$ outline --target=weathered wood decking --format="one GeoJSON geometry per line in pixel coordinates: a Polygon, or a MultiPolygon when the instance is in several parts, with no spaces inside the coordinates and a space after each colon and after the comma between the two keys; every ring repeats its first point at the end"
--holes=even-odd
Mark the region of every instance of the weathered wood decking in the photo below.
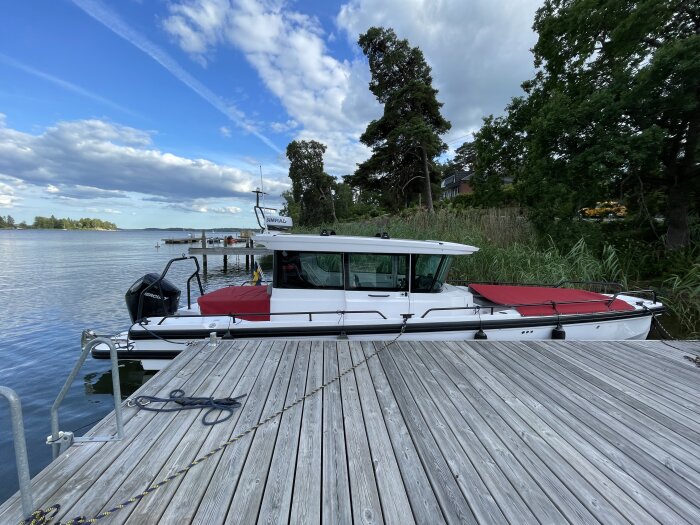
{"type": "MultiPolygon", "coordinates": [[[[682,356],[700,354],[699,342],[635,342],[565,342],[518,343],[476,342],[448,343],[398,342],[316,394],[144,498],[100,521],[107,524],[136,523],[400,523],[700,523],[700,370],[682,356]]],[[[199,410],[167,414],[125,409],[127,439],[117,443],[76,445],[33,479],[35,504],[45,507],[56,503],[62,506],[57,519],[97,515],[137,494],[364,359],[384,343],[330,342],[222,342],[214,351],[201,344],[191,347],[138,392],[162,396],[179,387],[189,395],[222,397],[247,393],[244,406],[225,424],[202,426],[199,410]]],[[[14,523],[21,517],[16,495],[0,508],[0,523],[14,523]]],[[[108,417],[91,432],[97,435],[112,427],[108,417]]]]}

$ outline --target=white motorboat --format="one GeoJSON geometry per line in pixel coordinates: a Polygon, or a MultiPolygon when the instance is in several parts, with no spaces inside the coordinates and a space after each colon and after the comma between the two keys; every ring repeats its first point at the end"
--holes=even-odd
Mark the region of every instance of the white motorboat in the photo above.
{"type": "MultiPolygon", "coordinates": [[[[571,288],[569,283],[547,286],[537,286],[467,283],[459,285],[446,283],[451,262],[455,256],[467,256],[477,251],[476,247],[449,242],[390,239],[386,234],[376,237],[349,237],[330,234],[306,235],[266,232],[254,236],[255,246],[267,248],[273,257],[273,281],[265,286],[229,286],[201,295],[196,302],[190,300],[190,285],[195,276],[199,284],[198,266],[188,281],[187,305],[180,305],[180,290],[165,278],[169,264],[161,275],[148,273],[131,287],[126,296],[133,324],[127,332],[114,337],[119,349],[119,359],[139,359],[146,369],[159,369],[180,352],[188,342],[210,338],[239,339],[322,339],[391,340],[400,333],[403,340],[535,340],[550,339],[605,340],[646,339],[654,316],[665,310],[651,290],[623,291],[620,287],[607,293],[571,288]]],[[[110,358],[105,345],[94,348],[93,358],[110,358]]]]}

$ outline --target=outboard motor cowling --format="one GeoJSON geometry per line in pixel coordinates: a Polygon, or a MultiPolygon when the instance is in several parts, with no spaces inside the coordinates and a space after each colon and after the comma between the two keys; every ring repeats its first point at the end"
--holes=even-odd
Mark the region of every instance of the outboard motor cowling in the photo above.
{"type": "Polygon", "coordinates": [[[181,290],[166,279],[162,279],[159,284],[152,285],[158,281],[160,275],[156,273],[150,273],[145,275],[134,283],[125,294],[125,300],[132,322],[139,321],[138,317],[145,318],[154,316],[171,315],[176,313],[179,305],[181,290]],[[139,301],[141,301],[141,314],[139,317],[139,301]]]}

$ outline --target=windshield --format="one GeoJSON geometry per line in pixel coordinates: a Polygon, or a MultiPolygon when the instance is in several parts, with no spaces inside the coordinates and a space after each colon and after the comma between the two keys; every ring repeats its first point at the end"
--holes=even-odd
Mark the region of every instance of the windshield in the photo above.
{"type": "Polygon", "coordinates": [[[412,273],[411,292],[418,293],[426,293],[439,292],[444,284],[451,262],[451,256],[421,254],[412,256],[412,273]]]}

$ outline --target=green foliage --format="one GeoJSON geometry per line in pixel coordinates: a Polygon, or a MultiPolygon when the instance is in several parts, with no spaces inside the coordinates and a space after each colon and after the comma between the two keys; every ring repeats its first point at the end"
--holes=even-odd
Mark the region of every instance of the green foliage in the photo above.
{"type": "Polygon", "coordinates": [[[117,229],[116,224],[98,219],[88,218],[83,218],[76,220],[65,218],[59,219],[52,215],[49,217],[36,216],[32,228],[41,229],[92,230],[92,229],[113,230],[117,229]]]}
{"type": "Polygon", "coordinates": [[[689,269],[680,274],[674,274],[663,282],[665,289],[661,299],[667,306],[681,325],[684,332],[688,334],[690,338],[700,338],[700,262],[696,262],[689,269]]]}
{"type": "Polygon", "coordinates": [[[577,210],[598,200],[621,199],[653,230],[652,216],[660,212],[665,216],[665,246],[673,250],[691,245],[690,218],[700,212],[700,169],[698,161],[700,142],[700,3],[663,0],[549,0],[537,11],[534,26],[539,38],[534,48],[536,76],[523,85],[527,96],[513,100],[503,118],[488,117],[476,137],[476,193],[497,191],[497,179],[506,175],[513,177],[520,202],[530,208],[530,216],[539,231],[549,235],[564,222],[570,222],[577,210]]]}
{"type": "Polygon", "coordinates": [[[450,123],[443,118],[440,112],[442,104],[437,101],[437,91],[432,86],[431,70],[425,61],[422,50],[410,46],[406,40],[400,40],[392,29],[372,27],[360,37],[358,42],[368,60],[372,77],[369,88],[379,101],[384,104],[384,112],[381,118],[370,123],[359,140],[372,149],[372,156],[360,165],[356,173],[346,179],[352,186],[381,195],[379,199],[383,205],[390,209],[398,209],[413,200],[413,195],[423,191],[423,203],[432,211],[432,184],[439,181],[439,174],[434,167],[434,159],[447,148],[440,136],[450,129],[450,123]]]}
{"type": "Polygon", "coordinates": [[[316,141],[296,140],[287,145],[286,155],[290,162],[289,176],[292,181],[292,190],[291,195],[286,195],[287,205],[286,211],[298,212],[298,224],[303,225],[313,225],[336,220],[333,193],[336,183],[335,179],[324,172],[323,155],[327,147],[316,141]]]}

